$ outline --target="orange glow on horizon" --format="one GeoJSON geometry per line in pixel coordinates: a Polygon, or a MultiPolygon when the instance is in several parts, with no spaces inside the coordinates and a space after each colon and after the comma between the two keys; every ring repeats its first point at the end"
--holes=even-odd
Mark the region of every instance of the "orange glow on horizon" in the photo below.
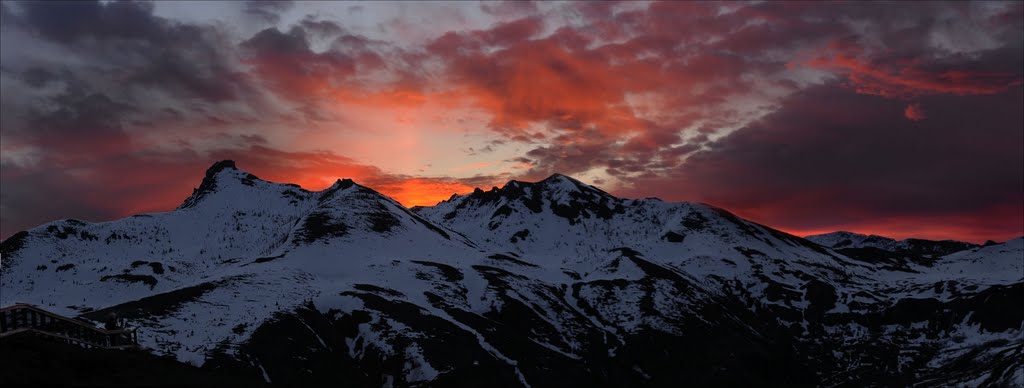
{"type": "MultiPolygon", "coordinates": [[[[365,176],[347,176],[356,183],[370,188],[400,203],[405,207],[422,206],[431,206],[448,199],[454,194],[465,194],[473,191],[474,187],[469,186],[461,183],[424,178],[400,178],[394,181],[386,181],[373,185],[366,183],[372,181],[383,180],[387,178],[363,175],[365,176]]],[[[301,179],[292,181],[282,180],[284,182],[297,184],[306,190],[315,191],[321,191],[330,186],[337,178],[332,179],[324,177],[305,176],[301,179]]]]}
{"type": "Polygon", "coordinates": [[[433,181],[428,179],[413,178],[379,188],[381,193],[397,201],[407,207],[420,206],[431,206],[448,199],[454,194],[465,194],[471,192],[474,188],[470,186],[456,182],[433,181]]]}

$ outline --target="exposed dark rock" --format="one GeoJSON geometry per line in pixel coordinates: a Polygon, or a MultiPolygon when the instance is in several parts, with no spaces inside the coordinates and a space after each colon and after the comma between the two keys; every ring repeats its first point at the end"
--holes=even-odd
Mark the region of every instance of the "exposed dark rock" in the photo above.
{"type": "Polygon", "coordinates": [[[708,219],[698,212],[692,211],[682,220],[682,225],[689,230],[698,231],[704,230],[707,227],[708,219]]]}
{"type": "Polygon", "coordinates": [[[838,297],[835,288],[831,285],[816,279],[805,284],[803,288],[805,291],[805,299],[810,302],[807,312],[808,314],[819,317],[824,315],[824,313],[835,308],[838,297]]]}
{"type": "Polygon", "coordinates": [[[380,233],[384,233],[392,231],[393,228],[401,224],[401,222],[382,205],[378,204],[377,211],[367,215],[368,220],[371,222],[371,230],[380,233]]]}
{"type": "Polygon", "coordinates": [[[510,243],[515,243],[521,240],[524,240],[529,236],[530,232],[528,229],[523,229],[513,234],[513,235],[510,239],[510,243]]]}
{"type": "Polygon", "coordinates": [[[66,239],[70,236],[74,236],[78,234],[78,230],[74,227],[70,226],[64,226],[50,225],[46,228],[46,232],[50,235],[56,237],[60,239],[66,239]]]}
{"type": "Polygon", "coordinates": [[[499,208],[495,210],[495,211],[491,216],[492,219],[501,216],[507,216],[509,215],[513,212],[512,208],[506,205],[504,205],[499,208]]]}
{"type": "Polygon", "coordinates": [[[285,254],[281,254],[275,256],[261,257],[253,260],[250,264],[256,264],[269,262],[280,258],[285,256],[285,254]]]}
{"type": "Polygon", "coordinates": [[[371,292],[384,295],[385,296],[393,298],[403,298],[406,296],[404,294],[398,291],[391,289],[368,284],[355,284],[351,287],[358,290],[367,292],[371,292]]]}
{"type": "Polygon", "coordinates": [[[768,256],[764,253],[755,249],[736,246],[734,249],[748,258],[762,257],[766,257],[768,256]]]}
{"type": "Polygon", "coordinates": [[[520,260],[507,255],[499,254],[492,254],[487,257],[493,260],[508,262],[523,266],[532,267],[538,267],[537,265],[520,260]]]}
{"type": "Polygon", "coordinates": [[[336,237],[342,237],[348,234],[348,226],[343,223],[339,220],[332,219],[329,213],[321,212],[313,212],[306,216],[303,222],[302,227],[297,234],[296,245],[300,242],[308,244],[322,239],[336,237]]]}
{"type": "Polygon", "coordinates": [[[213,282],[209,282],[147,297],[134,301],[92,311],[81,316],[94,321],[103,321],[109,314],[114,313],[118,318],[137,319],[149,317],[163,317],[178,311],[183,304],[197,300],[205,294],[225,284],[243,279],[242,275],[213,282]]]}
{"type": "Polygon", "coordinates": [[[27,231],[20,231],[5,239],[0,245],[0,254],[6,259],[16,256],[16,253],[23,247],[28,236],[29,235],[27,231]]]}
{"type": "Polygon", "coordinates": [[[425,266],[436,268],[448,282],[457,282],[462,280],[464,276],[460,270],[449,265],[435,262],[415,260],[411,260],[410,262],[425,266]]]}
{"type": "Polygon", "coordinates": [[[115,280],[116,281],[131,283],[143,283],[147,285],[152,289],[158,282],[156,278],[150,275],[122,274],[115,275],[108,275],[101,277],[101,281],[115,280]]]}
{"type": "Polygon", "coordinates": [[[246,173],[246,175],[240,180],[243,185],[250,186],[250,187],[255,186],[255,183],[260,180],[259,179],[258,177],[250,173],[246,173]]]}
{"type": "Polygon", "coordinates": [[[664,234],[661,238],[666,241],[676,243],[680,243],[684,241],[685,235],[681,234],[671,231],[664,234]]]}

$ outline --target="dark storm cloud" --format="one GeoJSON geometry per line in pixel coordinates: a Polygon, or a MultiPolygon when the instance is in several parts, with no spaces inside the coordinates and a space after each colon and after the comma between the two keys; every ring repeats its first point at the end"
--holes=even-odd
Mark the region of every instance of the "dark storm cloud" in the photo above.
{"type": "Polygon", "coordinates": [[[2,165],[2,236],[55,218],[72,217],[100,220],[126,215],[126,211],[161,210],[181,199],[176,187],[189,169],[189,179],[203,163],[189,163],[198,153],[176,139],[198,136],[207,130],[181,123],[204,119],[205,112],[215,112],[222,103],[249,103],[259,95],[236,67],[232,46],[216,27],[185,24],[153,16],[153,3],[119,2],[73,2],[3,3],[1,27],[5,35],[1,73],[3,78],[2,127],[4,161],[2,165]]]}
{"type": "MultiPolygon", "coordinates": [[[[244,86],[240,75],[233,69],[229,59],[224,55],[226,43],[218,31],[210,27],[181,24],[153,16],[153,3],[125,2],[113,2],[105,4],[90,1],[48,2],[17,3],[24,16],[23,25],[46,39],[66,46],[74,55],[99,61],[96,65],[107,67],[103,73],[116,73],[117,81],[132,86],[160,88],[185,97],[196,97],[213,102],[237,99],[244,86]]],[[[96,75],[81,75],[81,78],[96,78],[96,75]]]]}
{"type": "Polygon", "coordinates": [[[124,115],[134,109],[130,106],[113,101],[106,95],[97,93],[86,95],[71,94],[58,96],[55,100],[60,101],[59,109],[47,112],[35,112],[29,115],[28,126],[32,131],[24,134],[34,146],[46,148],[52,155],[53,160],[84,155],[103,155],[119,152],[129,146],[128,136],[124,131],[122,123],[124,115]]]}
{"type": "Polygon", "coordinates": [[[63,45],[71,55],[96,62],[93,68],[78,68],[77,72],[93,71],[100,74],[75,74],[84,79],[108,80],[127,86],[154,87],[188,98],[194,97],[213,102],[239,99],[241,93],[248,92],[244,81],[229,57],[230,47],[222,33],[213,27],[184,24],[153,16],[153,3],[121,2],[101,3],[90,1],[58,2],[57,1],[16,3],[22,14],[21,25],[45,39],[63,45]]]}
{"type": "Polygon", "coordinates": [[[133,39],[137,37],[158,37],[167,38],[159,22],[152,17],[153,4],[138,2],[115,2],[104,5],[96,1],[41,1],[18,3],[24,14],[26,23],[48,39],[66,43],[88,38],[112,38],[133,39]]]}
{"type": "Polygon", "coordinates": [[[280,15],[290,9],[294,6],[294,2],[290,0],[285,1],[263,0],[258,0],[254,1],[246,1],[244,9],[245,13],[271,24],[277,24],[280,20],[280,15]]]}
{"type": "MultiPolygon", "coordinates": [[[[710,149],[693,154],[670,178],[639,179],[633,196],[657,194],[667,198],[699,200],[714,203],[783,227],[801,230],[826,229],[844,225],[863,225],[908,217],[962,218],[985,217],[988,229],[956,232],[980,239],[987,233],[1007,238],[1020,233],[1024,216],[1022,189],[1024,182],[1024,121],[1020,112],[1024,97],[1020,88],[1010,92],[966,98],[944,95],[921,98],[922,105],[930,107],[928,117],[918,121],[906,120],[902,102],[826,85],[800,92],[785,100],[778,111],[711,144],[710,149]]],[[[965,225],[945,225],[949,230],[965,225]]]]}
{"type": "Polygon", "coordinates": [[[325,39],[336,37],[346,32],[346,30],[339,24],[331,21],[323,20],[319,20],[311,17],[306,17],[297,25],[313,36],[325,39]]]}
{"type": "Polygon", "coordinates": [[[355,75],[358,68],[383,63],[378,55],[371,50],[366,49],[366,41],[351,35],[344,35],[336,38],[331,49],[316,53],[310,46],[311,40],[306,28],[311,28],[315,33],[332,35],[343,31],[332,23],[317,23],[307,20],[304,27],[300,25],[293,27],[286,32],[273,28],[262,30],[249,39],[241,43],[242,54],[246,61],[253,66],[254,72],[263,83],[278,93],[298,101],[308,101],[307,109],[316,114],[318,105],[328,98],[325,94],[329,94],[331,90],[345,84],[346,80],[355,75]]]}
{"type": "Polygon", "coordinates": [[[241,46],[254,51],[256,55],[271,55],[275,54],[288,55],[309,55],[313,53],[309,46],[304,29],[297,28],[286,34],[276,28],[268,28],[259,32],[249,39],[241,44],[241,46]]]}

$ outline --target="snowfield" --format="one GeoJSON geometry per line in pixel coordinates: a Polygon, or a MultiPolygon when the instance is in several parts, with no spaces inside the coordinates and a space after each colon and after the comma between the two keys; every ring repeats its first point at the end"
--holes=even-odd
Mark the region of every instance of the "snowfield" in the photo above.
{"type": "Polygon", "coordinates": [[[55,221],[8,238],[0,250],[0,304],[32,303],[58,313],[100,320],[113,313],[140,327],[140,341],[151,351],[205,367],[238,369],[278,384],[345,382],[366,386],[471,385],[547,386],[722,384],[1024,386],[1024,238],[983,246],[957,242],[903,241],[841,232],[804,239],[744,220],[711,205],[619,198],[560,174],[535,183],[512,181],[502,187],[454,197],[435,206],[410,209],[372,190],[345,179],[320,192],[264,181],[224,161],[212,166],[195,192],[176,211],[138,215],[112,222],[55,221]]]}

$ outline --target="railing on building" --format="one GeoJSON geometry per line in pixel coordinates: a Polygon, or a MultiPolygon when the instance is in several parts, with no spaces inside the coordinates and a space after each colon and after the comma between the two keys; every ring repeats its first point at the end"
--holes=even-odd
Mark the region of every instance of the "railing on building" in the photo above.
{"type": "Polygon", "coordinates": [[[31,334],[50,338],[88,348],[100,348],[111,349],[134,348],[138,347],[137,333],[135,329],[115,329],[111,330],[98,328],[88,323],[56,314],[42,309],[33,305],[20,303],[6,307],[0,308],[0,338],[6,337],[18,334],[31,334]]]}

